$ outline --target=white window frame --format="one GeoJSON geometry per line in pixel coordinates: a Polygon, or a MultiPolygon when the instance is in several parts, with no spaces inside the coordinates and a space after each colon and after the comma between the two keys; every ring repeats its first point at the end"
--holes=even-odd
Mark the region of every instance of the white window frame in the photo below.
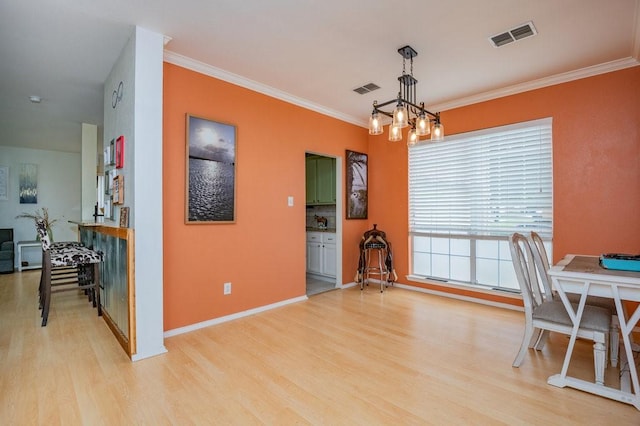
{"type": "Polygon", "coordinates": [[[443,141],[421,143],[409,149],[409,277],[418,280],[423,279],[519,293],[508,247],[508,236],[515,231],[524,234],[534,231],[544,238],[547,251],[551,253],[553,205],[552,192],[552,118],[547,118],[450,136],[443,141]]]}

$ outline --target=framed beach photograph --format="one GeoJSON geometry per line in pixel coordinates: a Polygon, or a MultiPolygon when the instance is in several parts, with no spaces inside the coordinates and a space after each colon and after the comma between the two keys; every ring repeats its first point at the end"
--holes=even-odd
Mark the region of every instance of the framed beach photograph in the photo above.
{"type": "Polygon", "coordinates": [[[368,158],[367,154],[346,150],[346,219],[368,219],[368,158]]]}
{"type": "Polygon", "coordinates": [[[187,114],[186,119],[186,213],[186,224],[227,223],[234,223],[236,206],[236,157],[237,131],[234,125],[219,122],[208,119],[187,114]]]}

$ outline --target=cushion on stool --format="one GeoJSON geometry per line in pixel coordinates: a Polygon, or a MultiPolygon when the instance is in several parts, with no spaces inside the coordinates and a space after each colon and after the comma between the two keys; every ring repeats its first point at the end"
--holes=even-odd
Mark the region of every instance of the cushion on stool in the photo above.
{"type": "Polygon", "coordinates": [[[103,261],[103,253],[100,251],[96,251],[80,246],[68,246],[61,249],[50,249],[51,263],[52,267],[60,267],[65,266],[76,267],[80,265],[87,264],[98,263],[103,261]]]}
{"type": "Polygon", "coordinates": [[[84,244],[80,242],[74,241],[66,241],[64,242],[51,242],[50,244],[50,248],[55,249],[61,249],[69,247],[84,247],[84,244]]]}
{"type": "Polygon", "coordinates": [[[365,243],[364,248],[367,249],[382,249],[386,248],[386,245],[382,243],[378,242],[367,242],[369,243],[365,243]]]}

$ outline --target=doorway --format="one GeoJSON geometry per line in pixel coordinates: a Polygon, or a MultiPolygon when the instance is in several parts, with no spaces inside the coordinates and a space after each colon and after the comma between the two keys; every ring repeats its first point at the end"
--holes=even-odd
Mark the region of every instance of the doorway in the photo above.
{"type": "Polygon", "coordinates": [[[342,225],[341,216],[338,212],[342,212],[342,158],[330,156],[325,154],[307,152],[305,155],[306,197],[305,219],[306,229],[306,295],[311,296],[341,287],[342,267],[342,225]]]}

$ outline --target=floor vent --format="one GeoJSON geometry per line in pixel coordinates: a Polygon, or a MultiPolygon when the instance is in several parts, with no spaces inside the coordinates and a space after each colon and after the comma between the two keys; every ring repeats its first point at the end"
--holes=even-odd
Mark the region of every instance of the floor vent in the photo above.
{"type": "Polygon", "coordinates": [[[497,48],[503,46],[512,42],[520,40],[537,34],[537,31],[534,26],[531,21],[517,27],[496,35],[489,37],[489,40],[493,47],[497,48]]]}
{"type": "Polygon", "coordinates": [[[380,88],[379,86],[373,83],[369,83],[367,84],[352,90],[354,90],[357,93],[362,94],[360,95],[365,94],[378,89],[380,88]]]}

